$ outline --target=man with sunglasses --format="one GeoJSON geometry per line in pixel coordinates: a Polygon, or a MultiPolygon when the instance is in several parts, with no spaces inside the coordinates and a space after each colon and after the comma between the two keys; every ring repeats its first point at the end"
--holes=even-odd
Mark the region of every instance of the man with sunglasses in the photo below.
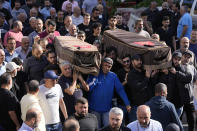
{"type": "Polygon", "coordinates": [[[121,83],[116,74],[110,71],[112,67],[113,63],[113,61],[111,58],[107,57],[103,59],[100,72],[98,76],[94,76],[90,75],[87,81],[87,82],[89,86],[89,95],[88,99],[89,103],[89,106],[91,113],[95,114],[98,120],[99,125],[99,129],[100,128],[109,124],[109,112],[112,106],[112,99],[114,95],[114,91],[116,91],[123,101],[126,106],[127,111],[130,112],[131,108],[127,96],[121,83]]]}

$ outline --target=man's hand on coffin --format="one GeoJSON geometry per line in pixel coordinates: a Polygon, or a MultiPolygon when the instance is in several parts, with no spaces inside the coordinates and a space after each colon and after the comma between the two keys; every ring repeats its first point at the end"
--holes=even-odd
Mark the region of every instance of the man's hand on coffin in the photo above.
{"type": "Polygon", "coordinates": [[[73,71],[73,81],[76,81],[78,77],[78,75],[76,71],[73,71]]]}
{"type": "Polygon", "coordinates": [[[152,70],[148,70],[147,68],[145,75],[147,78],[150,78],[152,70]]]}
{"type": "Polygon", "coordinates": [[[129,105],[126,106],[127,112],[130,112],[131,110],[131,106],[129,105]]]}

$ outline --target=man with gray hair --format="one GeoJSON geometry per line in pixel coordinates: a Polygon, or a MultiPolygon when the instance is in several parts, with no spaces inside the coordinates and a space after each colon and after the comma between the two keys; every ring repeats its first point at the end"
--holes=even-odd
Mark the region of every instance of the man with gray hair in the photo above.
{"type": "Polygon", "coordinates": [[[21,43],[21,46],[15,49],[15,51],[19,54],[19,58],[23,61],[27,58],[26,57],[29,53],[30,51],[31,53],[32,48],[28,46],[30,46],[29,41],[29,37],[27,36],[23,36],[21,43]]]}
{"type": "Polygon", "coordinates": [[[58,82],[60,85],[62,89],[63,95],[64,93],[64,98],[63,98],[66,105],[70,105],[67,107],[68,116],[73,115],[71,114],[75,113],[75,107],[74,109],[75,100],[76,100],[84,95],[83,94],[81,87],[79,83],[80,82],[82,86],[82,87],[85,91],[89,91],[89,87],[86,83],[83,78],[80,74],[73,70],[71,63],[67,61],[65,61],[60,64],[60,67],[62,74],[59,79],[58,82]],[[78,79],[79,81],[78,83],[77,81],[78,79]]]}
{"type": "Polygon", "coordinates": [[[36,22],[37,18],[36,17],[32,17],[30,18],[29,19],[29,24],[27,25],[24,24],[24,27],[23,31],[22,31],[24,36],[27,36],[35,30],[36,30],[36,22]]]}
{"type": "Polygon", "coordinates": [[[109,125],[100,130],[101,131],[130,131],[130,129],[122,125],[123,116],[123,112],[120,108],[116,107],[115,107],[111,109],[109,113],[109,125]]]}
{"type": "Polygon", "coordinates": [[[7,62],[5,60],[5,53],[3,49],[0,49],[0,76],[4,73],[6,72],[6,66],[7,62]]]}

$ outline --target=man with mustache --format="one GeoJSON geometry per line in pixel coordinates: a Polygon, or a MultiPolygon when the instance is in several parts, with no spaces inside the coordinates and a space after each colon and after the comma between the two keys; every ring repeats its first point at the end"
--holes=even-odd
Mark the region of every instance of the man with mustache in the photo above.
{"type": "Polygon", "coordinates": [[[88,102],[86,98],[82,97],[78,99],[77,99],[75,103],[75,109],[76,111],[73,117],[77,120],[79,121],[80,129],[80,131],[94,131],[98,130],[98,122],[96,116],[94,114],[88,113],[88,102]]]}
{"type": "MultiPolygon", "coordinates": [[[[180,44],[180,49],[179,49],[174,52],[180,52],[182,55],[185,51],[189,50],[189,44],[190,46],[189,41],[190,43],[189,38],[185,37],[183,37],[182,39],[181,37],[180,44]]],[[[192,56],[190,60],[191,60],[189,63],[189,64],[194,66],[196,69],[196,58],[193,52],[192,51],[192,56]]]]}
{"type": "Polygon", "coordinates": [[[159,122],[152,119],[150,119],[151,115],[151,112],[149,107],[145,105],[142,105],[138,107],[137,110],[137,120],[127,125],[127,127],[135,131],[146,131],[144,130],[151,131],[163,131],[161,124],[159,122]]]}
{"type": "MultiPolygon", "coordinates": [[[[128,74],[127,80],[127,84],[128,86],[127,90],[130,95],[128,95],[128,98],[130,102],[131,100],[132,109],[130,113],[129,114],[129,122],[131,122],[137,119],[136,116],[136,111],[138,106],[143,104],[149,100],[150,97],[151,99],[152,94],[152,90],[149,85],[150,81],[149,78],[150,80],[151,75],[151,71],[149,70],[144,71],[142,68],[142,59],[140,55],[136,54],[137,55],[132,56],[131,60],[132,66],[132,68],[128,74]]],[[[152,75],[154,74],[153,72],[152,75]]]]}

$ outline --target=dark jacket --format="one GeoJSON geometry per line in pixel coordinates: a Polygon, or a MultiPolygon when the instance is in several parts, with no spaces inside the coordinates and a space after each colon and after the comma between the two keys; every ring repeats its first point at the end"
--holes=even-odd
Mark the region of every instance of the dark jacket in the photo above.
{"type": "Polygon", "coordinates": [[[183,127],[179,118],[177,114],[176,110],[174,106],[171,102],[167,101],[165,97],[163,96],[155,96],[149,100],[146,104],[147,105],[150,107],[151,111],[151,118],[158,121],[162,124],[163,129],[165,130],[166,126],[171,123],[177,123],[175,124],[179,125],[180,129],[183,130],[183,127]]]}
{"type": "MultiPolygon", "coordinates": [[[[100,131],[112,131],[110,127],[111,126],[106,126],[108,127],[105,127],[99,130],[100,131]]],[[[129,128],[122,126],[121,126],[119,131],[131,131],[129,128]]]]}
{"type": "Polygon", "coordinates": [[[143,104],[148,101],[152,94],[152,90],[149,86],[149,77],[148,79],[145,75],[145,72],[144,71],[140,72],[133,68],[132,68],[128,75],[127,81],[128,87],[128,92],[130,95],[128,97],[131,104],[132,105],[138,106],[139,105],[143,104]]]}
{"type": "Polygon", "coordinates": [[[187,64],[189,65],[182,65],[178,68],[176,68],[177,72],[176,73],[176,85],[178,86],[180,95],[181,97],[181,104],[187,104],[193,101],[193,83],[196,79],[196,73],[197,73],[195,68],[194,67],[194,66],[187,64]]]}

